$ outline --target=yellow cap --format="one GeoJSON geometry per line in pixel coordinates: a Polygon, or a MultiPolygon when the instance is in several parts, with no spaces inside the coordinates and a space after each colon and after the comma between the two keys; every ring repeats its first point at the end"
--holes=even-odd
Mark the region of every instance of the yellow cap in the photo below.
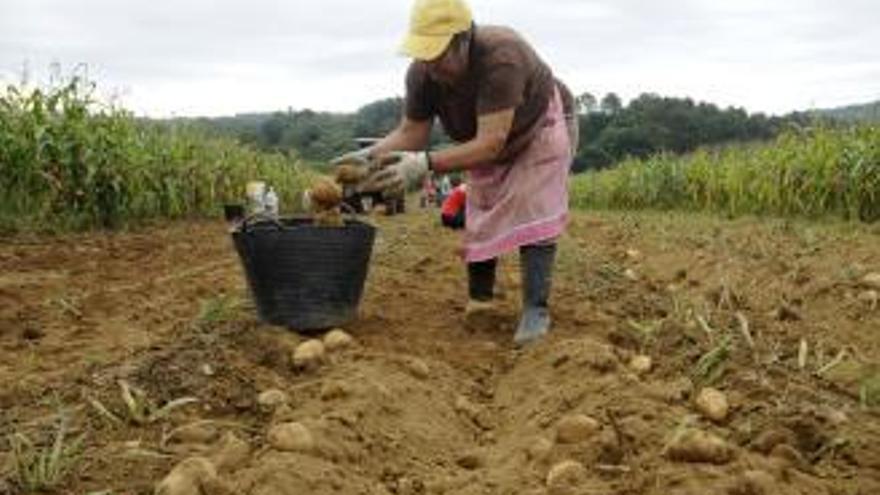
{"type": "Polygon", "coordinates": [[[416,0],[412,8],[409,31],[401,46],[400,51],[409,57],[420,60],[433,60],[442,54],[455,34],[465,31],[470,28],[472,21],[472,16],[469,6],[462,0],[416,0]]]}

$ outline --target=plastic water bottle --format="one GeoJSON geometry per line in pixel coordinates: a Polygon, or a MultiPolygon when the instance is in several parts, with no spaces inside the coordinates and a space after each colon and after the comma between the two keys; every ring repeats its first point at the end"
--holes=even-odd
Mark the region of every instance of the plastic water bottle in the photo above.
{"type": "Polygon", "coordinates": [[[250,181],[247,185],[247,194],[249,205],[249,213],[252,215],[262,214],[266,212],[266,184],[261,181],[250,181]]]}
{"type": "Polygon", "coordinates": [[[278,197],[273,187],[269,187],[266,193],[265,198],[265,210],[267,214],[273,217],[277,217],[279,212],[279,202],[278,197]]]}

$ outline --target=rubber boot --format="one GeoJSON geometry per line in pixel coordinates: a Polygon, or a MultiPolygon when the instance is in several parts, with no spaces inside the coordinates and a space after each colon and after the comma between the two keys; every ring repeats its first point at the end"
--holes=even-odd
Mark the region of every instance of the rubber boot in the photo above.
{"type": "Polygon", "coordinates": [[[465,312],[465,324],[468,329],[475,331],[489,330],[495,325],[497,313],[494,302],[494,290],[497,260],[492,259],[480,262],[468,263],[467,268],[468,273],[469,299],[465,312]]]}
{"type": "Polygon", "coordinates": [[[552,273],[556,250],[556,244],[537,245],[525,246],[520,249],[520,260],[522,279],[522,289],[523,309],[514,339],[515,343],[519,345],[526,344],[540,338],[549,331],[551,323],[549,312],[548,303],[552,282],[552,273]]]}

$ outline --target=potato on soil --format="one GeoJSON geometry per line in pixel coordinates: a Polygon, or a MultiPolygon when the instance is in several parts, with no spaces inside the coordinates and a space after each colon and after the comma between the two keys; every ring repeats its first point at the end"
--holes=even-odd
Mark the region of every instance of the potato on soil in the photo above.
{"type": "Polygon", "coordinates": [[[314,451],[315,445],[315,440],[310,430],[302,424],[297,422],[290,422],[276,425],[270,428],[267,437],[271,446],[279,450],[293,452],[300,452],[305,453],[314,451]]]}
{"type": "Polygon", "coordinates": [[[405,365],[407,370],[413,376],[418,379],[423,380],[430,376],[430,369],[428,365],[422,360],[418,358],[410,358],[405,361],[405,365]]]}
{"type": "Polygon", "coordinates": [[[554,445],[552,441],[543,437],[536,438],[527,448],[526,451],[527,458],[531,461],[542,462],[548,459],[552,452],[554,445]]]}
{"type": "Polygon", "coordinates": [[[333,329],[324,336],[323,341],[325,348],[327,352],[333,352],[351,347],[354,343],[354,339],[346,332],[340,329],[333,329]]]}
{"type": "Polygon", "coordinates": [[[246,461],[250,454],[251,449],[249,444],[231,432],[227,432],[213,448],[213,452],[209,456],[210,460],[218,470],[234,469],[246,461]]]}
{"type": "Polygon", "coordinates": [[[585,467],[578,462],[571,460],[566,460],[553,466],[548,473],[546,480],[549,495],[572,495],[579,493],[578,487],[583,484],[586,478],[587,474],[585,467]]]}
{"type": "Polygon", "coordinates": [[[311,370],[320,366],[325,361],[325,347],[321,340],[313,339],[302,343],[295,349],[293,357],[293,364],[295,368],[303,370],[311,370]]]}
{"type": "Polygon", "coordinates": [[[289,397],[287,393],[279,389],[269,389],[260,393],[257,398],[258,405],[263,409],[271,412],[281,405],[289,403],[289,397]]]}
{"type": "Polygon", "coordinates": [[[864,276],[861,281],[862,285],[868,288],[875,289],[880,289],[880,271],[875,273],[869,273],[864,276]]]}
{"type": "Polygon", "coordinates": [[[174,467],[171,471],[155,488],[155,495],[201,495],[203,485],[209,480],[217,477],[215,466],[207,459],[203,457],[191,457],[182,461],[174,467]]]}
{"type": "Polygon", "coordinates": [[[629,362],[628,366],[630,370],[638,375],[643,375],[649,373],[652,369],[652,360],[650,356],[644,355],[637,355],[632,358],[629,362]]]}
{"type": "Polygon", "coordinates": [[[558,443],[563,444],[570,444],[583,442],[593,436],[601,427],[598,421],[584,414],[576,414],[563,417],[557,424],[556,429],[556,438],[558,443]]]}
{"type": "Polygon", "coordinates": [[[665,453],[666,457],[673,461],[701,463],[724,464],[732,460],[734,456],[734,450],[727,442],[720,438],[704,431],[691,429],[684,432],[675,438],[667,447],[665,453]]]}
{"type": "Polygon", "coordinates": [[[759,470],[749,470],[734,479],[726,492],[730,495],[773,495],[778,493],[775,480],[773,476],[765,471],[759,470]]]}
{"type": "Polygon", "coordinates": [[[205,421],[197,421],[179,427],[172,430],[169,440],[176,443],[181,443],[188,444],[192,443],[201,444],[207,444],[213,442],[219,437],[220,433],[216,425],[211,422],[205,421]]]}
{"type": "Polygon", "coordinates": [[[705,417],[717,423],[723,422],[727,418],[729,411],[729,405],[725,394],[717,389],[708,387],[702,389],[699,393],[695,401],[696,408],[705,417]]]}

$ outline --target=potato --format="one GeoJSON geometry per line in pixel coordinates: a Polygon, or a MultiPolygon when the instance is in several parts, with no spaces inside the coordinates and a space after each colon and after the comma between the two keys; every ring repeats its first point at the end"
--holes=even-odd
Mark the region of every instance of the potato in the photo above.
{"type": "Polygon", "coordinates": [[[233,469],[240,466],[248,459],[251,450],[249,444],[231,432],[227,432],[214,447],[212,452],[208,457],[217,470],[233,469]]]}
{"type": "Polygon", "coordinates": [[[717,464],[726,464],[734,458],[734,449],[724,440],[704,431],[691,429],[686,431],[679,435],[666,447],[665,456],[671,460],[682,462],[701,462],[717,464]]]}
{"type": "Polygon", "coordinates": [[[293,364],[295,368],[302,370],[311,370],[320,366],[325,361],[325,345],[319,340],[313,339],[302,343],[295,349],[293,357],[293,364]]]}
{"type": "Polygon", "coordinates": [[[319,211],[330,210],[339,207],[342,201],[342,191],[339,185],[333,181],[325,177],[320,177],[314,181],[313,185],[309,190],[309,195],[313,211],[317,212],[319,211]]]}
{"type": "Polygon", "coordinates": [[[287,393],[278,389],[268,389],[258,395],[257,400],[258,405],[267,412],[275,411],[274,410],[283,404],[289,403],[289,397],[287,393]]]}
{"type": "Polygon", "coordinates": [[[564,417],[557,423],[556,430],[556,439],[559,444],[570,444],[583,442],[593,436],[600,428],[600,423],[596,420],[583,414],[575,414],[564,417]]]}
{"type": "Polygon", "coordinates": [[[553,466],[548,473],[546,480],[546,484],[550,495],[565,495],[578,493],[578,486],[584,483],[587,476],[586,468],[578,462],[571,460],[566,460],[553,466]]]}
{"type": "Polygon", "coordinates": [[[323,341],[325,348],[328,352],[332,352],[348,348],[354,345],[354,339],[346,332],[340,329],[333,329],[324,336],[323,341]]]}
{"type": "Polygon", "coordinates": [[[864,276],[861,281],[861,284],[867,288],[872,289],[880,289],[880,271],[875,273],[869,273],[864,276]]]}
{"type": "Polygon", "coordinates": [[[334,380],[330,380],[322,384],[320,394],[320,398],[325,401],[329,401],[348,397],[352,392],[351,388],[344,382],[334,380]]]}
{"type": "Polygon", "coordinates": [[[526,448],[526,454],[528,459],[535,462],[542,462],[547,460],[551,454],[554,446],[553,442],[543,437],[539,437],[530,445],[526,448]]]}
{"type": "Polygon", "coordinates": [[[184,425],[173,430],[170,436],[170,441],[188,444],[193,443],[200,444],[205,444],[213,442],[219,437],[220,433],[216,425],[209,422],[201,421],[197,421],[192,423],[184,425]]]}
{"type": "Polygon", "coordinates": [[[728,495],[772,495],[778,493],[774,477],[765,471],[759,470],[750,470],[745,472],[741,475],[734,479],[727,491],[728,495]]]}
{"type": "Polygon", "coordinates": [[[202,487],[205,482],[216,477],[217,475],[215,467],[207,458],[201,457],[191,457],[182,461],[174,467],[171,471],[156,487],[154,491],[155,495],[202,495],[202,487]]]}
{"type": "Polygon", "coordinates": [[[405,364],[407,369],[411,375],[418,379],[423,380],[429,377],[430,373],[430,369],[428,365],[422,360],[418,358],[411,358],[406,360],[405,364]]]}
{"type": "Polygon", "coordinates": [[[698,411],[705,417],[717,423],[723,422],[727,418],[729,411],[729,407],[727,399],[724,393],[716,389],[707,387],[702,389],[695,400],[695,404],[698,411]]]}
{"type": "Polygon", "coordinates": [[[307,427],[300,423],[296,422],[289,422],[276,425],[270,428],[267,436],[269,444],[275,449],[284,451],[305,453],[312,452],[315,448],[315,442],[311,432],[307,427]]]}
{"type": "Polygon", "coordinates": [[[652,368],[652,360],[650,356],[644,355],[637,355],[632,358],[629,363],[628,366],[630,370],[638,375],[642,375],[646,374],[650,372],[652,368]]]}
{"type": "Polygon", "coordinates": [[[343,227],[345,224],[344,219],[342,216],[341,209],[337,207],[325,210],[316,211],[313,216],[314,218],[314,225],[322,227],[343,227]]]}
{"type": "Polygon", "coordinates": [[[335,174],[335,179],[337,183],[348,185],[357,184],[366,178],[368,174],[368,168],[360,165],[344,164],[336,167],[335,174]]]}

